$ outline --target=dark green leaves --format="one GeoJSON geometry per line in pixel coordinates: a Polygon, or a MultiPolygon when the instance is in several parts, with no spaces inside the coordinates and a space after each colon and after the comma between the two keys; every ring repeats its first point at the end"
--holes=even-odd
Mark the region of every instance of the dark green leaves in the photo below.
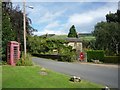
{"type": "Polygon", "coordinates": [[[78,38],[78,36],[74,25],[71,26],[73,27],[71,27],[69,32],[68,37],[73,38],[78,38]]]}

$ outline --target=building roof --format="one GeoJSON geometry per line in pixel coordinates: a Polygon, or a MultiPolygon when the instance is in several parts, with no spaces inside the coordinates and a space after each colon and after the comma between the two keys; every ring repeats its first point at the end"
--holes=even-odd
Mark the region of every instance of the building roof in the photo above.
{"type": "Polygon", "coordinates": [[[67,41],[72,42],[80,42],[82,41],[78,38],[66,38],[67,41]]]}

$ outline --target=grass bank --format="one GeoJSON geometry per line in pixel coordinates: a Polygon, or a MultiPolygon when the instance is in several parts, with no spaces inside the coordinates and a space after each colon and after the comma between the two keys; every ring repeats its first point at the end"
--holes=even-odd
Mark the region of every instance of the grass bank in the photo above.
{"type": "Polygon", "coordinates": [[[2,88],[101,88],[104,86],[100,85],[86,81],[82,80],[82,81],[78,83],[74,83],[69,81],[70,76],[69,76],[62,74],[54,72],[49,70],[44,69],[40,69],[42,68],[38,66],[7,66],[7,65],[2,67],[2,88]],[[44,71],[45,73],[46,71],[45,75],[41,73],[44,71]]]}

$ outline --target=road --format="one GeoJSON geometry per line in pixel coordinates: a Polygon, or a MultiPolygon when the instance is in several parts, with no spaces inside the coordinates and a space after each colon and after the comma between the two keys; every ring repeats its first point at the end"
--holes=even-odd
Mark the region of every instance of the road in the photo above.
{"type": "Polygon", "coordinates": [[[33,62],[45,68],[47,68],[54,71],[66,74],[73,76],[79,76],[83,79],[86,80],[100,84],[105,85],[103,86],[107,86],[111,88],[118,88],[118,67],[106,66],[95,65],[89,64],[73,63],[63,62],[59,62],[51,60],[40,58],[38,58],[34,57],[33,60],[33,62]]]}

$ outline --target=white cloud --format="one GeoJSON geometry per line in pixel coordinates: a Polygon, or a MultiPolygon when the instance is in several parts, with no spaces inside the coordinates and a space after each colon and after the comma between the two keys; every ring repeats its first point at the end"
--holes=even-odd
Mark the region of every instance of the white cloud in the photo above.
{"type": "MultiPolygon", "coordinates": [[[[118,2],[120,0],[27,0],[27,2],[118,2]]],[[[12,2],[23,2],[23,0],[12,0],[12,2]]],[[[5,1],[6,1],[7,0],[5,0],[5,1]]]]}
{"type": "Polygon", "coordinates": [[[56,10],[51,11],[51,8],[49,11],[48,7],[45,7],[41,5],[41,9],[40,7],[39,10],[36,10],[33,12],[37,14],[33,14],[32,19],[38,26],[38,31],[39,29],[41,30],[42,28],[42,31],[36,32],[33,34],[38,35],[42,35],[47,33],[50,34],[66,34],[68,33],[71,26],[72,25],[74,24],[76,27],[77,32],[81,32],[79,33],[86,32],[91,32],[93,29],[95,24],[98,22],[105,20],[105,15],[109,13],[109,11],[114,12],[112,13],[116,12],[117,8],[117,4],[115,4],[109,3],[104,6],[100,6],[98,9],[97,5],[95,10],[92,10],[92,9],[88,11],[86,8],[84,11],[84,13],[80,13],[76,11],[76,13],[74,13],[71,15],[67,14],[67,8],[69,8],[67,5],[66,8],[61,10],[58,8],[54,9],[56,10]],[[62,17],[63,18],[64,16],[64,19],[62,19],[61,20],[61,15],[62,17]]]}
{"type": "Polygon", "coordinates": [[[63,35],[67,33],[63,32],[63,30],[52,30],[46,29],[41,31],[35,32],[33,32],[34,35],[38,35],[38,36],[46,34],[50,34],[63,35]]]}
{"type": "Polygon", "coordinates": [[[52,22],[58,17],[62,15],[66,10],[63,10],[55,12],[49,11],[46,12],[46,14],[45,12],[43,16],[41,16],[38,22],[41,23],[47,23],[45,22],[49,23],[47,22],[52,22]]]}
{"type": "Polygon", "coordinates": [[[93,18],[90,16],[86,14],[75,14],[71,16],[70,15],[69,22],[69,23],[77,25],[87,23],[89,23],[93,21],[93,18]]]}
{"type": "Polygon", "coordinates": [[[92,23],[98,19],[100,18],[104,18],[105,20],[105,15],[109,13],[109,11],[115,12],[117,9],[116,5],[115,7],[116,4],[113,5],[115,6],[111,6],[114,4],[109,4],[107,5],[102,7],[95,10],[87,11],[83,13],[79,13],[71,15],[68,20],[68,23],[77,25],[88,24],[92,23]]]}
{"type": "Polygon", "coordinates": [[[59,21],[54,21],[56,22],[53,22],[49,24],[44,28],[49,29],[55,28],[60,26],[61,25],[57,22],[59,21]]]}

